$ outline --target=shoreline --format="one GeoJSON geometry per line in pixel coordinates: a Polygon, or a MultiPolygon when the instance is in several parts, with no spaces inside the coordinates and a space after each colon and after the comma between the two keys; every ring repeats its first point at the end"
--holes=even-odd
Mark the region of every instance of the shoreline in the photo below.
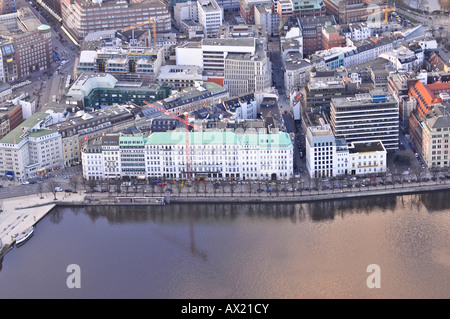
{"type": "MultiPolygon", "coordinates": [[[[161,205],[156,203],[151,204],[143,202],[119,202],[115,196],[89,195],[82,193],[72,193],[61,197],[55,201],[53,194],[46,194],[40,198],[34,195],[7,198],[1,200],[3,206],[0,215],[0,238],[2,245],[0,249],[0,258],[4,256],[15,244],[14,234],[20,233],[29,227],[34,226],[54,208],[58,206],[68,207],[73,206],[138,206],[161,205]]],[[[251,196],[242,196],[238,193],[222,196],[218,194],[209,196],[202,194],[187,196],[172,196],[168,197],[158,196],[151,196],[154,198],[165,199],[163,204],[260,204],[283,203],[289,204],[346,200],[382,196],[398,196],[418,194],[450,190],[450,183],[437,183],[433,183],[420,186],[398,187],[362,189],[347,191],[338,190],[334,192],[322,191],[317,195],[317,191],[299,194],[279,193],[279,195],[255,194],[251,196]]],[[[136,200],[143,199],[141,196],[135,196],[136,200]]]]}

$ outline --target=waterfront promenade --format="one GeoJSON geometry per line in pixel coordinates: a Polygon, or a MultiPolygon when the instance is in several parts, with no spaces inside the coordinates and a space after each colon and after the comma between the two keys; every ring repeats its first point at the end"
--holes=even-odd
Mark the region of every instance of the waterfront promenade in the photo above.
{"type": "Polygon", "coordinates": [[[82,203],[84,195],[74,193],[68,197],[63,195],[57,196],[61,199],[55,202],[53,194],[44,194],[41,198],[35,195],[14,197],[1,200],[0,225],[0,237],[3,248],[2,248],[0,253],[9,247],[13,245],[15,241],[14,234],[19,234],[31,226],[35,225],[41,219],[58,204],[82,203]]]}
{"type": "MultiPolygon", "coordinates": [[[[322,201],[339,200],[380,196],[391,196],[417,194],[437,191],[450,190],[450,183],[437,183],[431,182],[420,185],[394,186],[385,187],[381,186],[368,189],[357,189],[309,191],[290,193],[255,193],[251,194],[239,192],[232,193],[204,193],[200,192],[195,194],[173,194],[165,197],[165,203],[183,204],[208,203],[214,204],[223,203],[234,204],[255,203],[302,203],[322,201]]],[[[1,201],[0,224],[0,237],[3,247],[1,252],[5,254],[5,249],[11,247],[15,241],[14,234],[18,234],[37,223],[56,206],[93,205],[150,205],[148,200],[122,201],[125,196],[118,197],[105,193],[87,194],[83,192],[76,193],[57,193],[57,200],[54,200],[54,195],[49,193],[45,194],[41,197],[34,195],[6,198],[1,201]]],[[[143,199],[147,196],[133,195],[128,196],[143,199]]],[[[152,198],[158,198],[155,194],[152,198]]]]}

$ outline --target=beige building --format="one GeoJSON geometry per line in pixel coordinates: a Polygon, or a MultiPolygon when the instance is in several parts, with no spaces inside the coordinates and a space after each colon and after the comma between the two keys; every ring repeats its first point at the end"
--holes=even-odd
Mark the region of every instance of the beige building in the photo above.
{"type": "Polygon", "coordinates": [[[58,131],[62,139],[62,144],[63,162],[64,166],[77,165],[81,160],[81,149],[85,140],[101,136],[106,133],[119,132],[124,129],[135,125],[135,118],[133,112],[134,106],[130,105],[115,105],[90,113],[81,112],[66,120],[49,126],[46,128],[58,131]]]}
{"type": "Polygon", "coordinates": [[[447,102],[446,104],[436,104],[426,116],[426,120],[420,123],[422,127],[422,154],[425,165],[430,168],[434,166],[441,167],[448,167],[450,164],[449,158],[450,142],[450,115],[448,109],[450,106],[447,102]]]}
{"type": "Polygon", "coordinates": [[[17,80],[26,77],[33,72],[49,69],[51,62],[52,38],[50,26],[42,24],[38,18],[34,15],[28,7],[24,7],[17,12],[8,14],[4,16],[0,16],[0,79],[3,83],[17,80]]]}
{"type": "Polygon", "coordinates": [[[20,125],[14,129],[0,140],[0,174],[11,180],[24,180],[31,177],[35,177],[44,174],[49,171],[63,167],[62,158],[62,149],[61,136],[57,131],[53,130],[42,129],[45,121],[50,115],[45,113],[35,113],[20,125]]]}
{"type": "MultiPolygon", "coordinates": [[[[145,22],[152,18],[156,19],[156,32],[161,33],[170,32],[171,26],[171,16],[165,4],[159,0],[135,0],[131,1],[111,0],[83,0],[79,1],[71,0],[62,0],[61,9],[63,26],[79,41],[83,40],[90,32],[110,29],[113,30],[121,30],[128,27],[145,22]]],[[[153,27],[153,24],[148,24],[142,27],[148,29],[153,27]]]]}

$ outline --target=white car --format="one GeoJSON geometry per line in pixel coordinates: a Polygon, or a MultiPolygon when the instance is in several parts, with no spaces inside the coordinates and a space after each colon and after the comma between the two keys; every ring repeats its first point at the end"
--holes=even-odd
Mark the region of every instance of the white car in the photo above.
{"type": "Polygon", "coordinates": [[[24,181],[22,184],[25,185],[30,183],[28,181],[24,181]]]}
{"type": "Polygon", "coordinates": [[[55,187],[55,191],[57,192],[61,192],[64,190],[60,187],[55,187]]]}

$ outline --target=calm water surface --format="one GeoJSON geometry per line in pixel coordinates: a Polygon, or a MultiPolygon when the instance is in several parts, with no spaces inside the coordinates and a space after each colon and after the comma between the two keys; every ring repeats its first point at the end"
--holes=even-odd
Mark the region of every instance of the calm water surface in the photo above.
{"type": "Polygon", "coordinates": [[[0,272],[0,298],[288,298],[450,298],[450,191],[431,194],[305,204],[251,205],[170,205],[163,207],[109,207],[59,208],[52,211],[37,225],[34,236],[24,245],[9,251],[3,260],[0,272]],[[69,264],[78,264],[81,270],[81,289],[69,289],[66,284],[69,264]],[[369,289],[366,284],[369,264],[378,264],[381,270],[381,289],[369,289]]]}

